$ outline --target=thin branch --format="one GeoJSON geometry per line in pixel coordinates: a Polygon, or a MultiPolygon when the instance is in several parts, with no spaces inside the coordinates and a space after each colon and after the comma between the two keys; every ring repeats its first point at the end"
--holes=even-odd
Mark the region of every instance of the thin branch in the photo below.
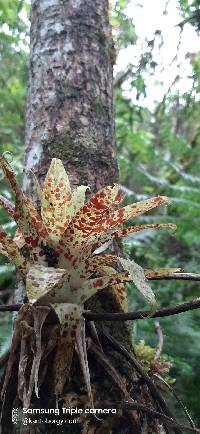
{"type": "Polygon", "coordinates": [[[134,66],[132,64],[126,71],[118,75],[115,80],[114,84],[114,88],[120,88],[123,83],[129,78],[133,71],[134,66]]]}
{"type": "Polygon", "coordinates": [[[0,312],[4,312],[8,311],[12,312],[15,311],[19,311],[22,306],[22,304],[14,304],[6,305],[8,304],[3,304],[1,305],[0,306],[0,312]]]}
{"type": "Polygon", "coordinates": [[[133,400],[129,394],[123,381],[120,375],[102,351],[91,341],[91,342],[88,349],[95,357],[97,361],[104,369],[116,384],[123,393],[126,399],[127,399],[131,402],[133,402],[133,400]]]}
{"type": "Polygon", "coordinates": [[[180,27],[181,29],[183,28],[185,24],[189,23],[197,26],[196,22],[197,24],[199,20],[199,12],[200,14],[199,10],[197,10],[192,13],[191,14],[190,16],[186,18],[182,21],[177,24],[176,27],[180,27]]]}
{"type": "Polygon", "coordinates": [[[99,320],[108,321],[113,320],[111,321],[128,320],[138,320],[143,319],[148,317],[151,318],[157,318],[175,315],[181,313],[193,310],[200,308],[200,299],[178,305],[165,307],[152,313],[152,312],[148,310],[144,311],[143,310],[134,312],[120,313],[100,313],[84,312],[84,315],[87,320],[92,320],[96,321],[99,320]]]}
{"type": "Polygon", "coordinates": [[[97,347],[98,348],[103,352],[103,351],[98,335],[95,324],[93,321],[87,321],[87,327],[90,333],[90,335],[92,339],[92,340],[95,344],[97,347]]]}
{"type": "MultiPolygon", "coordinates": [[[[142,310],[134,312],[120,313],[109,313],[105,312],[99,313],[95,313],[88,311],[83,311],[83,315],[87,321],[96,321],[100,320],[105,321],[119,321],[134,320],[138,320],[143,319],[148,317],[151,318],[157,318],[175,315],[181,313],[193,310],[200,308],[200,299],[198,299],[193,301],[174,306],[170,306],[157,310],[154,312],[147,310],[146,311],[142,310]]],[[[17,311],[21,308],[22,304],[15,304],[11,305],[0,305],[0,311],[4,312],[5,311],[17,311]]]]}
{"type": "Polygon", "coordinates": [[[163,335],[161,327],[159,322],[157,320],[155,323],[155,330],[158,337],[158,343],[155,354],[155,358],[153,359],[157,360],[159,359],[162,353],[163,349],[163,335]]]}
{"type": "Polygon", "coordinates": [[[200,274],[192,273],[186,273],[183,272],[179,273],[171,273],[165,276],[160,276],[156,277],[156,276],[152,278],[150,276],[148,280],[183,280],[196,281],[200,281],[200,274]]]}

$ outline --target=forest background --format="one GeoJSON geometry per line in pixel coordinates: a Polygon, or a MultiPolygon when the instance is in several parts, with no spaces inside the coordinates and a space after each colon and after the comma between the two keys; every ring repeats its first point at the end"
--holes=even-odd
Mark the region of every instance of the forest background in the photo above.
{"type": "MultiPolygon", "coordinates": [[[[130,0],[119,0],[112,3],[110,10],[115,45],[114,56],[116,56],[115,80],[116,131],[121,186],[127,194],[127,199],[130,203],[156,195],[166,195],[170,197],[170,205],[148,215],[140,217],[133,223],[173,222],[179,227],[174,235],[166,231],[158,232],[149,230],[127,237],[124,241],[124,253],[134,259],[145,268],[180,267],[189,272],[200,273],[200,104],[199,100],[200,84],[200,0],[170,0],[166,1],[130,0]],[[152,19],[154,26],[146,26],[157,12],[158,24],[152,19]],[[147,4],[151,2],[151,7],[148,11],[147,4]],[[144,18],[144,23],[138,22],[144,18]]],[[[29,44],[29,2],[24,0],[0,0],[0,153],[7,152],[21,182],[23,177],[24,133],[28,76],[29,44]]],[[[200,426],[200,369],[199,364],[200,342],[200,311],[196,310],[178,316],[161,319],[160,323],[164,338],[163,357],[173,363],[168,381],[174,385],[179,395],[188,408],[196,423],[200,426]]],[[[151,282],[160,307],[188,301],[199,297],[200,287],[198,282],[177,281],[151,282]]],[[[148,319],[133,323],[133,334],[139,356],[148,367],[148,362],[153,356],[157,342],[154,319],[148,319]]],[[[4,257],[0,257],[0,303],[11,303],[14,284],[13,266],[7,263],[4,257]]],[[[0,357],[10,345],[12,322],[11,313],[1,313],[0,357]]],[[[133,311],[144,307],[133,286],[129,284],[129,310],[133,311]]],[[[0,208],[0,223],[12,234],[15,228],[4,211],[0,208]]],[[[10,194],[1,174],[1,193],[11,200],[10,194]]],[[[180,419],[181,413],[177,404],[176,412],[180,419]]]]}

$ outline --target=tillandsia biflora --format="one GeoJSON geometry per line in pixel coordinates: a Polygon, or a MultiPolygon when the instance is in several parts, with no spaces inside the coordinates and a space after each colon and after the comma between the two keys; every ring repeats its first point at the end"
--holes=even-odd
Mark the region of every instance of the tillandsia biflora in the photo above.
{"type": "Polygon", "coordinates": [[[120,311],[127,311],[127,298],[124,283],[132,281],[150,304],[153,312],[155,304],[155,297],[146,277],[156,275],[166,275],[180,269],[145,270],[133,261],[128,260],[106,253],[102,246],[106,246],[114,240],[129,233],[151,228],[175,228],[175,224],[153,224],[120,228],[119,225],[160,205],[168,202],[167,197],[156,197],[119,208],[124,196],[118,185],[108,186],[99,191],[85,202],[86,186],[79,186],[72,192],[67,174],[61,160],[53,158],[42,188],[37,184],[38,193],[40,200],[40,211],[35,206],[18,185],[13,169],[4,157],[0,157],[0,165],[15,196],[15,206],[0,195],[0,203],[16,222],[17,228],[15,236],[12,240],[1,226],[0,231],[1,253],[9,258],[16,266],[24,282],[27,300],[20,310],[15,321],[11,349],[2,392],[4,398],[10,380],[12,369],[16,360],[17,348],[20,348],[18,372],[18,396],[26,408],[30,406],[33,393],[38,397],[40,388],[44,380],[47,369],[46,362],[48,354],[54,350],[53,371],[53,391],[57,399],[61,397],[68,378],[75,345],[79,354],[91,404],[92,398],[86,348],[84,338],[84,320],[82,315],[85,302],[98,291],[109,286],[113,289],[120,311]],[[57,324],[51,327],[51,332],[45,340],[45,323],[48,335],[48,318],[52,311],[57,315],[57,324]]]}

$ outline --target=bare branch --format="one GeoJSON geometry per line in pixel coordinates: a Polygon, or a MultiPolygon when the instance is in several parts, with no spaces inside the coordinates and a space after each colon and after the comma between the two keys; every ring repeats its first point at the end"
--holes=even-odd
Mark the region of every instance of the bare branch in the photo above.
{"type": "Polygon", "coordinates": [[[118,75],[115,80],[114,85],[115,88],[120,88],[123,83],[129,78],[133,71],[133,65],[131,65],[126,71],[118,75]]]}
{"type": "MultiPolygon", "coordinates": [[[[134,320],[138,320],[143,319],[148,317],[151,318],[158,318],[163,317],[170,316],[193,310],[200,308],[200,299],[197,299],[190,302],[187,302],[179,305],[171,306],[166,307],[158,310],[152,313],[151,311],[147,310],[142,310],[134,312],[120,313],[109,313],[105,312],[99,313],[95,313],[88,311],[83,311],[83,315],[87,321],[100,321],[98,320],[107,321],[119,321],[134,320]]],[[[9,311],[17,311],[21,308],[22,304],[15,304],[11,305],[0,305],[0,312],[9,311]]]]}
{"type": "Polygon", "coordinates": [[[5,304],[1,304],[3,305],[0,305],[0,312],[4,312],[9,311],[13,312],[14,311],[19,311],[22,306],[22,304],[13,304],[9,305],[5,304]]]}
{"type": "Polygon", "coordinates": [[[150,276],[148,280],[183,280],[196,281],[200,281],[200,274],[193,273],[189,273],[182,272],[178,273],[171,273],[165,276],[156,276],[152,278],[150,276]]]}
{"type": "Polygon", "coordinates": [[[181,28],[181,29],[183,28],[185,24],[189,23],[193,25],[196,25],[197,22],[198,24],[199,18],[200,13],[199,10],[195,10],[194,12],[190,14],[190,16],[186,18],[182,21],[177,24],[176,26],[181,28]]]}
{"type": "Polygon", "coordinates": [[[143,319],[148,317],[150,318],[154,318],[170,316],[189,311],[194,310],[200,308],[200,299],[196,299],[196,300],[178,305],[173,306],[169,306],[158,310],[152,313],[152,312],[148,310],[144,311],[143,310],[134,312],[120,313],[100,313],[84,312],[84,315],[87,320],[92,320],[96,321],[99,320],[108,321],[113,320],[111,321],[138,320],[143,319]]]}

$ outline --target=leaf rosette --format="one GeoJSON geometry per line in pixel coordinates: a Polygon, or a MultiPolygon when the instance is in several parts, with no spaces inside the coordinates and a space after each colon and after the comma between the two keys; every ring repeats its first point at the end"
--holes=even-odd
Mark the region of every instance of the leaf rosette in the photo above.
{"type": "MultiPolygon", "coordinates": [[[[21,189],[17,182],[14,171],[7,161],[1,156],[0,165],[15,196],[15,206],[4,197],[0,196],[0,203],[16,222],[17,228],[15,236],[12,240],[0,226],[0,252],[11,260],[17,268],[24,282],[28,302],[19,311],[14,330],[12,347],[3,390],[5,392],[11,373],[17,343],[21,345],[18,393],[26,407],[30,404],[31,396],[34,388],[37,397],[40,385],[39,370],[48,348],[42,348],[41,339],[42,331],[49,312],[53,309],[59,319],[59,333],[55,334],[54,345],[56,349],[54,361],[54,391],[57,396],[61,395],[69,373],[78,330],[85,303],[92,296],[106,287],[112,287],[120,310],[127,310],[127,298],[124,283],[132,281],[154,310],[155,306],[155,296],[146,278],[150,273],[153,277],[154,270],[144,271],[141,266],[132,261],[105,253],[105,248],[115,239],[125,236],[130,233],[148,229],[175,228],[175,224],[152,224],[119,228],[121,224],[150,210],[160,205],[168,202],[168,198],[159,196],[129,205],[120,207],[124,197],[119,185],[106,186],[87,200],[85,197],[88,186],[79,186],[72,192],[67,174],[61,160],[53,159],[45,179],[42,190],[37,184],[38,195],[40,199],[40,206],[39,210],[21,189]],[[28,364],[28,352],[32,342],[33,355],[32,366],[27,381],[22,380],[26,372],[28,364]]],[[[162,275],[173,271],[171,270],[161,270],[162,275]]],[[[155,276],[159,275],[158,269],[155,276]]]]}

